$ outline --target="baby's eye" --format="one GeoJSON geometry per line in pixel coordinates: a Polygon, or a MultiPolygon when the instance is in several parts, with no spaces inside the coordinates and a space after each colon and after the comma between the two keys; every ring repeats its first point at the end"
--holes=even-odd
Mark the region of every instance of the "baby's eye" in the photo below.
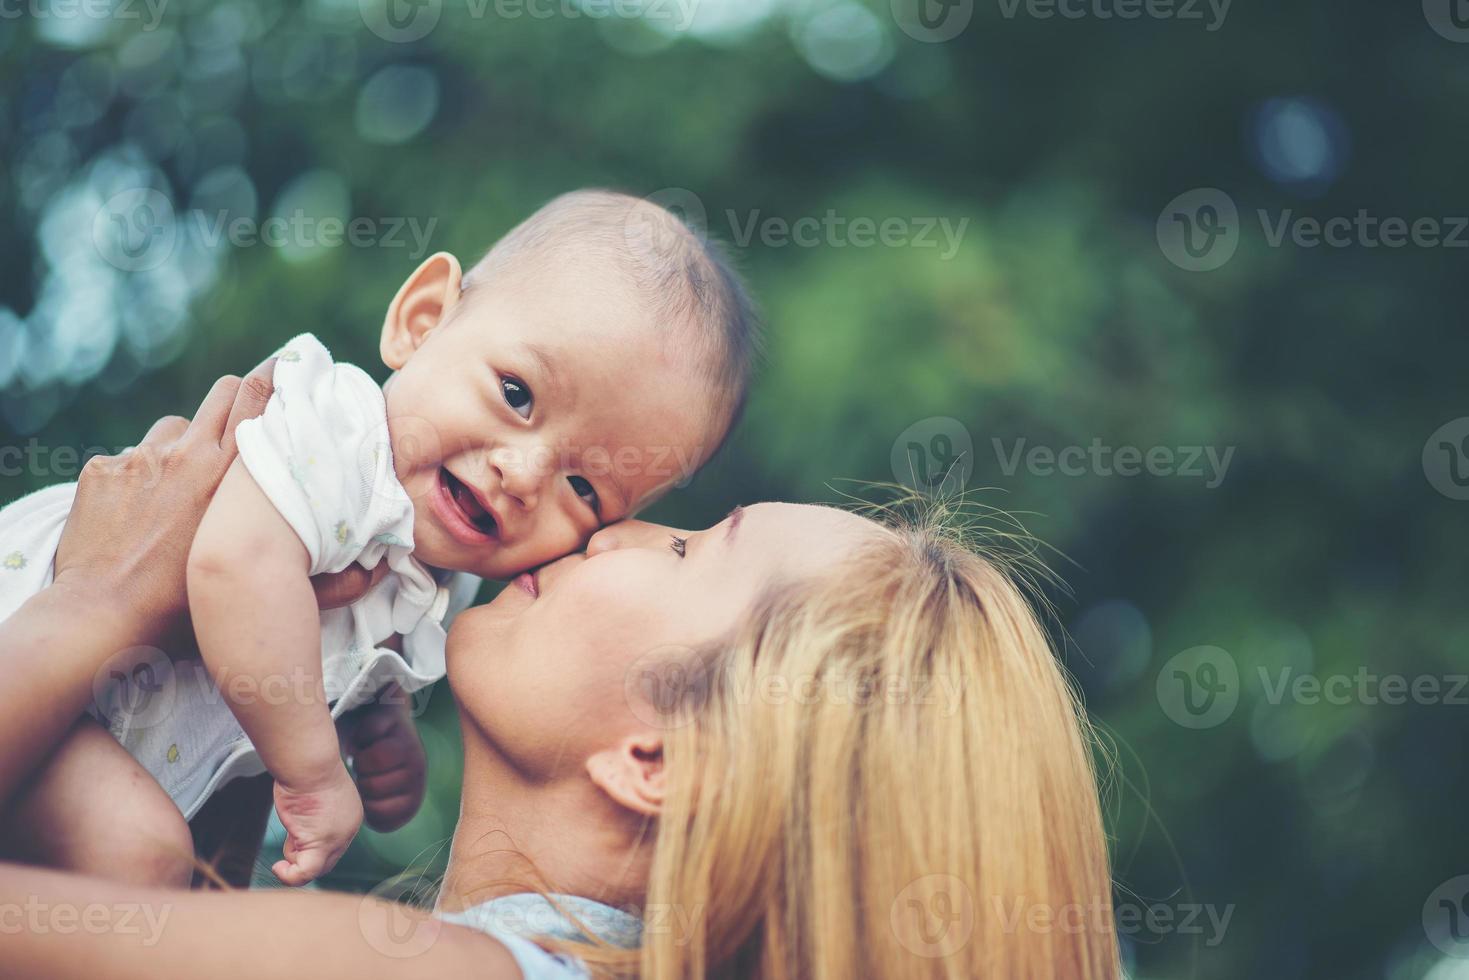
{"type": "Polygon", "coordinates": [[[568,481],[576,494],[591,507],[594,512],[599,512],[600,504],[598,496],[595,490],[588,480],[580,476],[569,476],[568,481]]]}
{"type": "Polygon", "coordinates": [[[528,386],[513,377],[505,376],[501,378],[502,392],[507,404],[523,418],[528,419],[533,406],[533,396],[528,386]]]}
{"type": "Polygon", "coordinates": [[[670,547],[673,552],[681,558],[685,556],[687,538],[671,535],[670,538],[670,547]]]}

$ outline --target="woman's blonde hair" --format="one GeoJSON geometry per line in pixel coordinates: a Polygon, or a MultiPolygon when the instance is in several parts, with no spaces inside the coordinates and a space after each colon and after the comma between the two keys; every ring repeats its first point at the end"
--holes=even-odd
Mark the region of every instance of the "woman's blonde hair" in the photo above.
{"type": "Polygon", "coordinates": [[[856,977],[1116,980],[1120,973],[1107,854],[1088,722],[1008,561],[987,554],[939,516],[892,523],[850,562],[814,580],[783,584],[767,592],[731,641],[698,657],[699,683],[685,683],[663,711],[668,796],[657,824],[640,950],[579,943],[572,951],[599,973],[656,980],[735,976],[780,980],[849,980],[856,977]]]}

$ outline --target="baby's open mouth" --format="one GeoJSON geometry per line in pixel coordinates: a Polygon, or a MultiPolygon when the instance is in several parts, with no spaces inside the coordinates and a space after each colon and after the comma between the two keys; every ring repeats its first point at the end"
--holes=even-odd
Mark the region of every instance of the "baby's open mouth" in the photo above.
{"type": "Polygon", "coordinates": [[[468,486],[458,479],[446,468],[441,468],[441,481],[453,503],[468,524],[487,535],[494,535],[498,529],[494,516],[482,506],[468,486]]]}

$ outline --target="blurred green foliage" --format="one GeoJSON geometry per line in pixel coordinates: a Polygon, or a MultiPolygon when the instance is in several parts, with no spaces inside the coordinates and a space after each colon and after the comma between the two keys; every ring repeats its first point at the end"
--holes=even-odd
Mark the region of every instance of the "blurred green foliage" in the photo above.
{"type": "MultiPolygon", "coordinates": [[[[381,378],[375,340],[385,306],[418,257],[405,230],[400,247],[201,244],[183,220],[191,207],[256,219],[291,212],[433,223],[428,245],[471,259],[543,201],[573,187],[604,184],[647,194],[680,187],[696,198],[712,235],[729,242],[767,219],[901,219],[910,234],[928,220],[963,229],[956,246],[866,245],[823,231],[809,247],[758,234],[732,249],[768,313],[770,353],[744,425],[719,460],[649,517],[699,527],[742,500],[835,500],[834,479],[903,479],[892,450],[906,429],[937,456],[932,418],[957,419],[974,447],[958,472],[986,503],[1027,512],[1030,529],[1063,551],[1065,656],[1119,759],[1109,790],[1121,903],[1234,907],[1225,933],[1145,928],[1126,940],[1134,977],[1404,978],[1454,975],[1423,927],[1430,892],[1469,866],[1456,815],[1466,804],[1464,705],[1273,702],[1257,670],[1450,676],[1469,671],[1461,583],[1466,504],[1435,490],[1422,464],[1429,434],[1465,412],[1465,252],[1458,248],[1273,245],[1256,215],[1440,218],[1464,214],[1469,48],[1435,32],[1418,4],[1237,2],[1217,30],[1180,18],[1037,17],[1007,3],[975,3],[968,28],[944,43],[922,43],[901,30],[887,0],[705,0],[690,32],[640,19],[523,12],[464,0],[428,1],[442,18],[422,39],[392,43],[372,31],[374,3],[168,0],[159,20],[60,18],[48,3],[12,6],[0,29],[0,421],[7,446],[127,446],[159,415],[189,411],[218,373],[245,371],[295,332],[310,330],[381,378]],[[1155,683],[1172,655],[1203,644],[1228,650],[1241,676],[1238,707],[1218,725],[1193,731],[1169,720],[1155,683]],[[1008,465],[1015,448],[1093,446],[1233,449],[1222,480],[1008,465]],[[1177,194],[1221,188],[1240,210],[1238,252],[1214,271],[1184,271],[1160,247],[1154,227],[1177,194]],[[117,269],[94,217],[115,192],[149,185],[171,201],[181,236],[167,263],[145,270],[117,269]]],[[[447,693],[438,691],[422,721],[433,785],[423,813],[396,835],[364,833],[329,884],[365,890],[408,864],[441,865],[458,809],[458,737],[447,693]]],[[[4,477],[3,501],[68,475],[56,456],[4,477]]]]}

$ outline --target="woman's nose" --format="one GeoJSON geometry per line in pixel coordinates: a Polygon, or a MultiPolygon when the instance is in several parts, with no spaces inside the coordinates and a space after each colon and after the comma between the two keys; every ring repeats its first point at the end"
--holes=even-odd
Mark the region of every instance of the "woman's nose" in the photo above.
{"type": "Polygon", "coordinates": [[[649,547],[664,544],[674,532],[672,528],[629,518],[608,526],[594,533],[587,543],[586,554],[590,557],[605,552],[633,547],[649,547]]]}

